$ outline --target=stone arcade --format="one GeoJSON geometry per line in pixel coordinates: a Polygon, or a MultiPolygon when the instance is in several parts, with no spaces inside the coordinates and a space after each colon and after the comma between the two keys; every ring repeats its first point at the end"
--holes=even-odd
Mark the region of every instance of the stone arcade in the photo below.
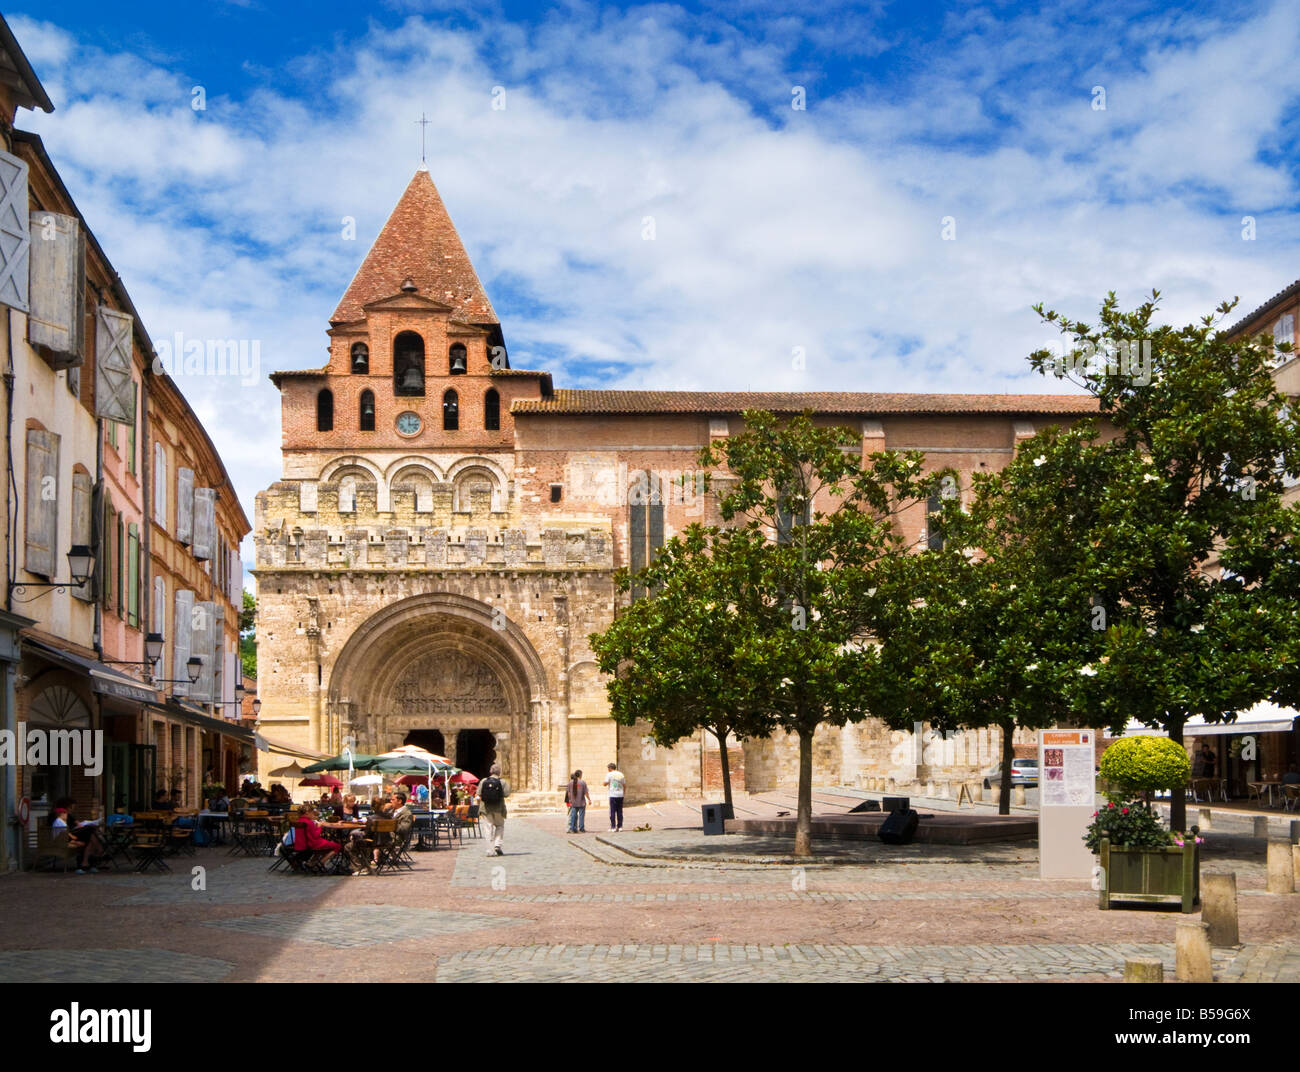
{"type": "MultiPolygon", "coordinates": [[[[329,321],[329,363],[322,369],[273,373],[282,395],[283,477],[256,498],[260,721],[268,737],[333,754],[350,738],[362,752],[413,743],[441,752],[479,775],[496,759],[518,789],[552,798],[573,767],[595,774],[615,760],[627,774],[633,801],[694,795],[717,788],[717,743],[702,737],[668,750],[651,747],[642,727],[616,727],[587,640],[617,614],[616,567],[638,568],[687,523],[717,519],[717,491],[700,494],[695,465],[700,447],[741,430],[743,409],[814,410],[823,421],[861,429],[861,449],[914,448],[962,472],[964,495],[972,472],[1004,466],[1018,442],[1040,427],[1096,412],[1090,397],[1052,396],[573,390],[554,387],[548,372],[511,368],[499,322],[426,169],[414,176],[329,321]]],[[[969,777],[997,759],[998,740],[985,730],[936,743],[871,722],[817,735],[814,774],[821,783],[891,778],[899,785],[969,777]]],[[[797,751],[793,740],[779,738],[738,745],[733,761],[737,784],[756,791],[795,784],[797,751]]],[[[901,519],[908,538],[924,546],[927,512],[919,507],[901,519]]],[[[277,760],[263,755],[262,778],[277,760]]]]}

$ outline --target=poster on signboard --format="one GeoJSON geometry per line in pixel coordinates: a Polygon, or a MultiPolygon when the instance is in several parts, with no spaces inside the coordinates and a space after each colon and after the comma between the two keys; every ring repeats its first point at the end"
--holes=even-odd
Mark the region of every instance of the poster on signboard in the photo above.
{"type": "Polygon", "coordinates": [[[1092,806],[1095,798],[1095,763],[1094,730],[1055,730],[1042,732],[1040,785],[1042,807],[1065,806],[1092,806]]]}

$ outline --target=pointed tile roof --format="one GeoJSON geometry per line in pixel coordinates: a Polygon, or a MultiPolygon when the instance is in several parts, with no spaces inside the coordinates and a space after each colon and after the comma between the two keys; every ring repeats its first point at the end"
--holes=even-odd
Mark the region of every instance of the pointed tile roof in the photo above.
{"type": "Polygon", "coordinates": [[[361,320],[365,304],[398,294],[409,278],[421,296],[453,305],[452,317],[475,324],[500,324],[426,167],[420,166],[366,256],[332,316],[333,323],[361,320]]]}

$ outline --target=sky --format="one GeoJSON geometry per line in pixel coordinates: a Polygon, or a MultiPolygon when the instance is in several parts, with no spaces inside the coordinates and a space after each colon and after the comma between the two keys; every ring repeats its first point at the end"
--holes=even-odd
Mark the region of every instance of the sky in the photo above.
{"type": "Polygon", "coordinates": [[[129,22],[111,4],[28,0],[3,12],[57,110],[19,113],[17,126],[40,134],[66,185],[125,283],[153,340],[241,340],[249,361],[238,374],[175,376],[220,452],[251,523],[256,493],[279,478],[279,398],[267,374],[325,363],[329,316],[421,159],[419,118],[428,117],[426,162],[501,321],[512,367],[550,369],[557,386],[736,390],[1060,392],[1071,386],[1031,371],[1026,355],[1057,338],[1030,308],[1037,302],[1087,320],[1111,289],[1127,309],[1158,287],[1164,319],[1181,326],[1239,295],[1234,321],[1300,277],[1300,22],[1294,0],[1259,2],[862,3],[772,4],[757,0],[632,5],[423,2],[281,4],[258,0],[132,4],[129,22]]]}

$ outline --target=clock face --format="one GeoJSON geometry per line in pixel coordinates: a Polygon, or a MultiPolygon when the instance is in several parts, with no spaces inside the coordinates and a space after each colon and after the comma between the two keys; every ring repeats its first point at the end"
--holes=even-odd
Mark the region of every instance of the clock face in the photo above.
{"type": "Polygon", "coordinates": [[[400,414],[397,418],[396,423],[396,427],[399,433],[409,436],[416,435],[421,429],[422,425],[419,415],[411,411],[407,411],[400,414]]]}

